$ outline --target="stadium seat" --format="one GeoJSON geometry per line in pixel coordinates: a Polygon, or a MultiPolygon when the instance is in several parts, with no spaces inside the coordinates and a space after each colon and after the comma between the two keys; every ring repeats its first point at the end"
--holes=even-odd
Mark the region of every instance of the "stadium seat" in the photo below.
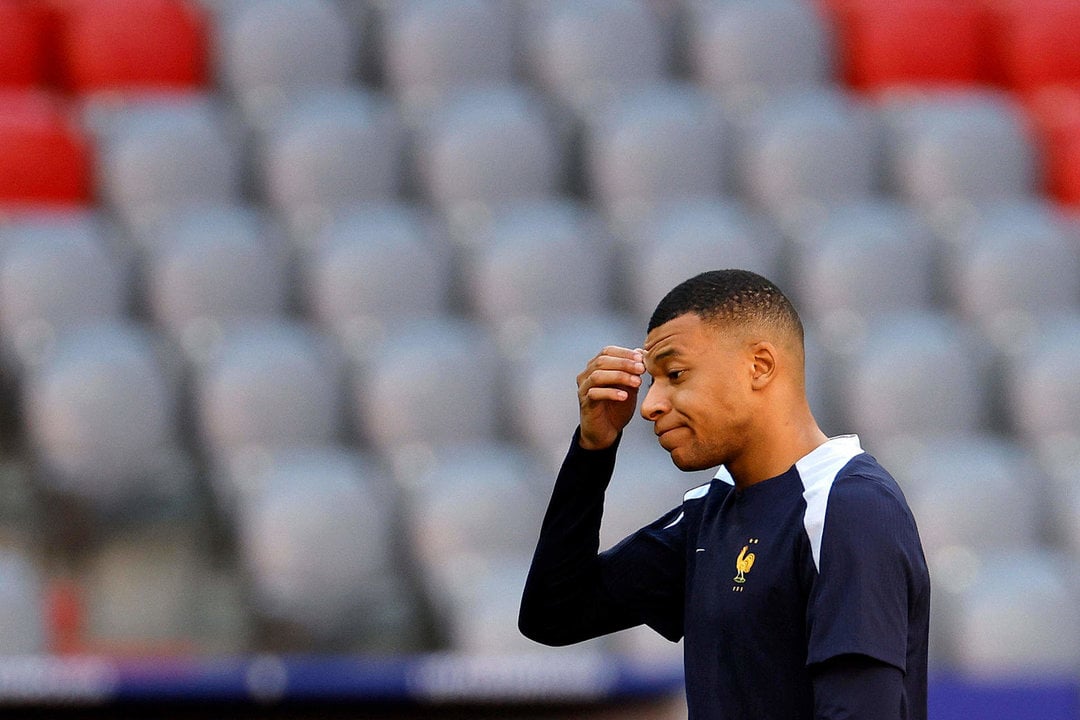
{"type": "Polygon", "coordinates": [[[272,448],[328,444],[340,438],[342,431],[341,371],[331,344],[311,328],[283,319],[254,321],[228,329],[218,346],[212,349],[206,362],[196,370],[193,387],[193,397],[200,438],[206,451],[216,460],[223,460],[229,453],[249,447],[272,448]]]}
{"type": "Polygon", "coordinates": [[[1043,87],[1026,95],[1026,106],[1038,141],[1046,192],[1057,202],[1074,207],[1080,205],[1080,81],[1071,84],[1043,87]]]}
{"type": "Polygon", "coordinates": [[[447,3],[436,0],[408,0],[386,5],[382,19],[381,53],[387,85],[412,115],[449,94],[469,88],[503,85],[512,82],[514,67],[513,9],[498,0],[466,0],[462,2],[447,3]]]}
{"type": "Polygon", "coordinates": [[[880,316],[869,323],[865,333],[844,346],[834,348],[845,379],[840,405],[846,425],[872,442],[903,436],[918,438],[983,430],[987,426],[985,392],[989,351],[972,334],[968,328],[953,317],[934,313],[906,312],[897,315],[880,316]]]}
{"type": "Polygon", "coordinates": [[[87,121],[98,142],[97,184],[102,202],[134,229],[153,222],[171,210],[194,204],[239,202],[241,190],[241,146],[222,110],[206,95],[144,96],[115,107],[103,102],[86,110],[87,121]]]}
{"type": "Polygon", "coordinates": [[[1026,197],[1038,187],[1034,142],[1030,135],[1019,103],[1010,96],[995,91],[955,90],[956,91],[894,92],[884,102],[883,115],[886,127],[887,172],[892,192],[926,210],[946,204],[969,203],[979,204],[1026,197]]]}
{"type": "Polygon", "coordinates": [[[568,314],[607,309],[611,302],[611,255],[602,220],[589,210],[565,201],[520,203],[496,210],[488,226],[477,232],[465,252],[462,277],[467,303],[473,314],[494,329],[526,319],[535,321],[568,314]]]}
{"type": "Polygon", "coordinates": [[[82,326],[61,335],[41,363],[28,374],[21,392],[29,443],[40,471],[40,480],[48,493],[84,508],[91,523],[131,522],[173,511],[189,503],[193,490],[190,465],[179,447],[178,386],[158,336],[146,328],[122,319],[82,326]]]}
{"type": "Polygon", "coordinates": [[[809,2],[793,2],[789,0],[766,0],[752,3],[735,3],[731,2],[688,4],[691,14],[687,30],[688,60],[692,77],[704,88],[734,102],[750,101],[773,94],[831,83],[835,66],[832,29],[819,9],[809,2]]]}
{"type": "Polygon", "coordinates": [[[482,208],[511,201],[543,199],[555,193],[559,183],[561,158],[556,136],[537,97],[518,87],[509,87],[461,94],[435,108],[421,123],[415,150],[417,183],[424,199],[444,209],[462,205],[482,208]]]}
{"type": "Polygon", "coordinates": [[[1039,468],[1031,452],[1019,442],[996,435],[949,435],[914,441],[885,442],[875,449],[899,483],[917,519],[924,547],[931,553],[946,547],[961,547],[972,553],[992,553],[1038,546],[1047,536],[1046,500],[1049,488],[1046,476],[1039,468]]]}
{"type": "Polygon", "coordinates": [[[1080,434],[1061,433],[1048,437],[1040,438],[1034,442],[1040,467],[1049,480],[1049,489],[1046,502],[1050,509],[1051,538],[1076,557],[1080,557],[1080,485],[1077,481],[1076,468],[1080,466],[1080,434]]]}
{"type": "Polygon", "coordinates": [[[673,198],[718,196],[725,189],[728,174],[728,133],[718,104],[702,91],[688,85],[671,83],[657,85],[627,93],[593,114],[587,123],[583,150],[589,195],[602,207],[616,213],[627,208],[637,208],[673,198]]]}
{"type": "Polygon", "coordinates": [[[1032,443],[1080,438],[1080,313],[1075,311],[1062,315],[1044,317],[1034,324],[1029,335],[1021,336],[1006,355],[1004,380],[1006,397],[1011,418],[1011,429],[1021,437],[1032,443]]]}
{"type": "Polygon", "coordinates": [[[347,22],[340,5],[330,0],[262,0],[258,2],[240,2],[224,8],[218,14],[215,57],[219,82],[239,103],[249,123],[258,128],[265,127],[282,105],[297,95],[319,90],[344,88],[349,82],[356,62],[356,45],[365,38],[357,38],[355,26],[347,22]]]}
{"type": "Polygon", "coordinates": [[[1015,92],[1026,92],[1053,85],[1080,82],[1080,52],[1072,31],[1080,22],[1080,7],[1068,0],[985,0],[989,19],[989,40],[993,79],[1015,92]]]}
{"type": "Polygon", "coordinates": [[[122,531],[113,528],[109,536],[85,550],[86,556],[77,573],[77,651],[120,657],[135,657],[151,655],[187,655],[215,648],[225,653],[245,650],[246,610],[240,607],[240,593],[235,591],[230,601],[213,591],[212,573],[205,526],[193,518],[184,521],[162,522],[122,531]],[[210,617],[231,615],[232,623],[211,625],[210,617]],[[232,607],[219,607],[224,600],[232,607]]]}
{"type": "Polygon", "coordinates": [[[525,5],[523,35],[525,75],[564,107],[581,114],[631,88],[652,84],[666,75],[669,62],[669,49],[659,21],[646,2],[639,0],[556,0],[525,5]]]}
{"type": "Polygon", "coordinates": [[[429,445],[494,438],[499,429],[498,406],[500,382],[493,341],[485,330],[473,322],[440,316],[424,319],[404,320],[388,327],[385,338],[368,344],[368,359],[356,362],[353,368],[352,409],[360,437],[370,442],[380,451],[389,452],[429,445]]]}
{"type": "Polygon", "coordinates": [[[534,547],[545,505],[544,501],[552,481],[530,455],[518,446],[480,437],[451,444],[433,444],[424,465],[397,464],[396,479],[405,492],[405,522],[409,545],[414,548],[423,569],[430,573],[444,562],[465,556],[477,559],[529,556],[534,547]],[[521,512],[505,512],[508,507],[516,507],[521,512]]]}
{"type": "Polygon", "coordinates": [[[1023,203],[1003,203],[983,211],[948,238],[943,284],[950,293],[955,309],[963,318],[979,327],[993,339],[1006,347],[1013,346],[1016,336],[1027,333],[1035,316],[1080,310],[1080,247],[1070,233],[1065,214],[1048,202],[1032,201],[1023,203]]]}
{"type": "Polygon", "coordinates": [[[792,289],[806,318],[815,320],[826,334],[828,343],[849,335],[875,316],[907,310],[928,310],[935,299],[934,279],[939,240],[913,208],[893,201],[873,200],[835,206],[819,222],[809,223],[794,232],[792,289]]]}
{"type": "Polygon", "coordinates": [[[539,456],[551,473],[556,471],[565,455],[578,420],[578,405],[574,383],[576,377],[604,346],[639,347],[644,340],[646,329],[626,316],[594,312],[560,317],[538,326],[532,334],[502,345],[499,356],[512,382],[513,391],[506,394],[507,430],[539,456]]]}
{"type": "Polygon", "coordinates": [[[76,0],[52,4],[59,16],[59,48],[62,82],[67,89],[79,94],[107,91],[124,93],[161,89],[194,89],[204,87],[208,78],[209,54],[206,19],[199,5],[189,0],[76,0]]]}
{"type": "Polygon", "coordinates": [[[834,204],[869,197],[878,189],[880,168],[879,125],[876,114],[855,97],[831,90],[810,90],[781,96],[765,103],[748,117],[741,133],[739,166],[741,185],[751,200],[770,212],[786,226],[796,226],[805,219],[806,214],[834,204]]]}
{"type": "Polygon", "coordinates": [[[364,357],[371,336],[404,319],[436,316],[448,309],[453,274],[449,243],[439,223],[421,207],[400,203],[388,203],[353,208],[345,211],[312,240],[312,246],[302,253],[301,295],[308,315],[335,335],[349,354],[364,357]]]}
{"type": "Polygon", "coordinates": [[[313,232],[327,215],[348,205],[394,200],[401,186],[404,135],[400,120],[390,102],[371,91],[352,88],[324,91],[293,99],[261,141],[261,167],[264,195],[273,209],[283,214],[293,232],[303,234],[313,232]]]}
{"type": "Polygon", "coordinates": [[[92,146],[60,100],[41,91],[0,91],[0,205],[9,206],[48,204],[85,205],[92,200],[92,146]]]}
{"type": "Polygon", "coordinates": [[[227,326],[243,321],[273,318],[283,314],[289,293],[284,242],[276,235],[274,225],[258,210],[233,206],[200,206],[169,215],[155,230],[153,247],[147,248],[143,273],[146,306],[153,321],[180,343],[190,358],[201,358],[227,326]]]}
{"type": "Polygon", "coordinates": [[[616,252],[619,274],[626,281],[618,284],[622,292],[620,299],[644,328],[656,305],[672,287],[708,268],[740,267],[777,279],[780,268],[782,238],[773,224],[737,200],[719,197],[668,201],[654,206],[636,222],[626,225],[618,232],[622,242],[616,252]]]}
{"type": "Polygon", "coordinates": [[[43,611],[44,590],[41,572],[28,554],[16,549],[5,547],[0,552],[0,646],[4,647],[5,656],[35,656],[47,652],[47,619],[43,611]]]}
{"type": "Polygon", "coordinates": [[[0,88],[22,88],[27,89],[45,85],[49,61],[47,27],[41,16],[25,3],[18,0],[6,0],[0,3],[0,88]]]}
{"type": "Polygon", "coordinates": [[[962,578],[950,578],[961,587],[949,598],[951,606],[947,614],[938,615],[940,631],[948,634],[954,660],[952,667],[972,677],[991,678],[1017,677],[1027,678],[1068,676],[1080,662],[1080,607],[1075,586],[1075,560],[1049,549],[1038,549],[980,556],[962,578]]]}
{"type": "Polygon", "coordinates": [[[37,363],[64,331],[83,325],[121,316],[128,298],[121,266],[110,251],[108,226],[97,214],[81,212],[32,213],[0,227],[0,355],[6,372],[37,363]]]}
{"type": "Polygon", "coordinates": [[[345,448],[329,446],[276,452],[242,495],[237,531],[240,562],[250,578],[255,613],[283,638],[284,649],[314,649],[322,651],[348,651],[382,649],[371,645],[398,630],[407,634],[416,622],[413,600],[403,594],[402,565],[395,556],[393,532],[398,524],[388,481],[371,458],[345,448]]]}
{"type": "Polygon", "coordinates": [[[822,0],[821,4],[836,31],[843,78],[851,86],[863,92],[904,85],[973,85],[982,82],[985,76],[985,18],[981,0],[909,0],[899,3],[876,0],[822,0]]]}

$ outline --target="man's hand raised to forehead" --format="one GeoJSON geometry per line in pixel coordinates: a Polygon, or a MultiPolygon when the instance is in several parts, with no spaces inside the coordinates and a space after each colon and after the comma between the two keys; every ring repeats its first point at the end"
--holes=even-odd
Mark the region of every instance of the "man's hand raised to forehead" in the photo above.
{"type": "Polygon", "coordinates": [[[636,411],[638,390],[642,383],[642,376],[645,372],[644,353],[641,349],[631,349],[615,346],[607,346],[588,363],[584,371],[577,376],[581,431],[580,444],[584,449],[597,450],[609,447],[614,443],[622,429],[629,423],[636,411]]]}

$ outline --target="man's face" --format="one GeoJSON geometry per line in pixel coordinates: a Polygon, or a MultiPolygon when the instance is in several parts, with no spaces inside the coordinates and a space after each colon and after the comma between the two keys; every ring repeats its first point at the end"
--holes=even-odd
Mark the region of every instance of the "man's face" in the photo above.
{"type": "Polygon", "coordinates": [[[645,342],[645,366],[653,380],[641,408],[642,417],[652,422],[660,443],[670,454],[675,465],[685,471],[701,470],[730,462],[749,441],[753,404],[751,381],[753,362],[742,333],[706,323],[697,314],[689,313],[675,318],[651,331],[645,342]]]}

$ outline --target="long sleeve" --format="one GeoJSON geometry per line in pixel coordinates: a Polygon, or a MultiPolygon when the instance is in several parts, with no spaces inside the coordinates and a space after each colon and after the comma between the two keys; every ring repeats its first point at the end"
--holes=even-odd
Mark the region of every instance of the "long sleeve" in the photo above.
{"type": "Polygon", "coordinates": [[[903,709],[904,698],[903,673],[896,667],[863,655],[846,655],[836,657],[817,666],[812,671],[814,699],[814,720],[887,720],[907,716],[903,709]]]}
{"type": "Polygon", "coordinates": [[[617,445],[603,451],[588,451],[580,448],[577,434],[557,478],[523,593],[519,617],[519,630],[529,638],[547,645],[568,645],[646,622],[673,639],[681,635],[681,606],[684,558],[681,546],[669,538],[677,533],[660,521],[635,533],[605,553],[598,553],[604,495],[614,469],[617,445]]]}

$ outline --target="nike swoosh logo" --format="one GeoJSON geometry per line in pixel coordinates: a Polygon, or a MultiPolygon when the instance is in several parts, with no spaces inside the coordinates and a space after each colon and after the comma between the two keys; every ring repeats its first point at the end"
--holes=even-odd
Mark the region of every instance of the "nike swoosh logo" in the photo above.
{"type": "Polygon", "coordinates": [[[705,548],[697,548],[696,551],[697,553],[705,552],[705,548]]]}

